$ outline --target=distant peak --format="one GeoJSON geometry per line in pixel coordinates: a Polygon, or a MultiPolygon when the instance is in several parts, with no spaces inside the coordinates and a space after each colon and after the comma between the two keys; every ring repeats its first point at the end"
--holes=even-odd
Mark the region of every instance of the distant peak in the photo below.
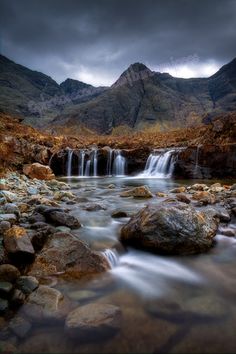
{"type": "Polygon", "coordinates": [[[119,78],[112,86],[113,87],[117,87],[123,85],[128,84],[131,86],[133,86],[134,82],[137,81],[145,79],[148,77],[152,76],[154,73],[147,67],[144,64],[137,62],[130,65],[127,70],[124,71],[119,78]]]}

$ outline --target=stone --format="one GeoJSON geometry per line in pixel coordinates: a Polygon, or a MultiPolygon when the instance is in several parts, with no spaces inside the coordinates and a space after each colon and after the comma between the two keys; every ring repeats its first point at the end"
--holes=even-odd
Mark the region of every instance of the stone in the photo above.
{"type": "Polygon", "coordinates": [[[65,226],[58,226],[54,229],[56,229],[56,232],[63,232],[68,233],[69,232],[70,234],[71,229],[69,227],[65,226]]]}
{"type": "Polygon", "coordinates": [[[198,183],[191,186],[192,191],[193,190],[198,191],[204,191],[208,189],[208,188],[206,184],[200,184],[198,183]]]}
{"type": "Polygon", "coordinates": [[[23,173],[29,177],[33,179],[34,178],[41,180],[50,180],[55,179],[55,176],[53,172],[49,166],[46,166],[39,163],[34,163],[32,164],[24,165],[23,168],[23,173]]]}
{"type": "Polygon", "coordinates": [[[213,239],[218,228],[219,220],[210,213],[197,211],[191,206],[179,203],[159,206],[151,205],[144,208],[132,217],[128,223],[122,227],[121,231],[120,240],[124,243],[139,248],[162,254],[180,254],[182,255],[195,254],[208,251],[213,244],[213,239]]]}
{"type": "Polygon", "coordinates": [[[4,234],[5,232],[6,231],[11,228],[11,223],[8,221],[1,221],[0,224],[0,234],[4,234]]]}
{"type": "Polygon", "coordinates": [[[152,198],[153,196],[151,192],[147,186],[139,186],[141,187],[136,187],[130,190],[122,192],[120,195],[122,197],[126,197],[143,198],[152,198]]]}
{"type": "Polygon", "coordinates": [[[17,222],[17,218],[15,214],[0,214],[0,222],[5,221],[12,223],[10,224],[15,224],[17,222]]]}
{"type": "Polygon", "coordinates": [[[98,294],[94,291],[88,290],[75,290],[77,291],[72,291],[68,293],[68,296],[70,299],[80,301],[89,300],[96,297],[97,295],[98,294]]]}
{"type": "Polygon", "coordinates": [[[20,276],[17,280],[16,284],[17,288],[21,290],[24,294],[28,295],[36,289],[38,288],[39,284],[39,282],[35,277],[31,276],[20,276]]]}
{"type": "Polygon", "coordinates": [[[16,282],[16,280],[20,277],[20,273],[18,269],[14,266],[10,264],[4,264],[0,265],[0,281],[8,281],[12,283],[16,282]]]}
{"type": "Polygon", "coordinates": [[[94,252],[83,242],[74,237],[72,234],[59,232],[53,234],[48,240],[42,250],[37,256],[30,270],[29,274],[38,277],[57,274],[63,272],[74,277],[81,277],[82,275],[100,273],[109,269],[110,268],[107,259],[102,254],[94,252]]]}
{"type": "Polygon", "coordinates": [[[38,213],[35,213],[28,218],[28,222],[32,224],[38,222],[45,222],[46,220],[44,216],[42,214],[38,213]]]}
{"type": "Polygon", "coordinates": [[[0,340],[0,353],[8,354],[12,354],[17,353],[17,348],[12,344],[6,341],[4,341],[0,340]]]}
{"type": "Polygon", "coordinates": [[[115,189],[117,187],[113,184],[110,184],[106,187],[109,189],[115,189]]]}
{"type": "Polygon", "coordinates": [[[175,188],[171,190],[170,189],[170,193],[177,193],[175,194],[180,193],[184,193],[186,191],[186,187],[182,186],[175,188]]]}
{"type": "Polygon", "coordinates": [[[83,207],[84,210],[89,211],[93,211],[106,210],[106,208],[105,207],[100,205],[101,204],[91,203],[93,204],[89,204],[83,207]]]}
{"type": "Polygon", "coordinates": [[[54,199],[57,200],[61,200],[72,199],[76,196],[74,194],[68,191],[58,191],[54,193],[54,199]]]}
{"type": "Polygon", "coordinates": [[[26,295],[19,289],[14,289],[13,294],[11,299],[11,303],[15,305],[16,306],[20,306],[24,304],[26,299],[26,295]]]}
{"type": "Polygon", "coordinates": [[[233,214],[234,214],[235,217],[236,215],[236,207],[235,207],[231,209],[233,214]]]}
{"type": "Polygon", "coordinates": [[[186,195],[182,193],[178,193],[176,196],[176,199],[181,202],[183,203],[190,204],[191,202],[191,201],[186,195]]]}
{"type": "Polygon", "coordinates": [[[39,191],[36,187],[28,187],[27,190],[28,194],[32,195],[36,195],[40,192],[39,191]]]}
{"type": "Polygon", "coordinates": [[[63,297],[62,293],[55,289],[45,285],[40,285],[36,290],[29,295],[27,303],[24,307],[24,311],[27,316],[31,319],[36,319],[40,320],[45,319],[60,319],[63,315],[60,309],[60,305],[62,305],[63,297]]]}
{"type": "Polygon", "coordinates": [[[161,192],[157,192],[156,195],[158,197],[162,198],[166,198],[168,195],[165,193],[161,192]]]}
{"type": "Polygon", "coordinates": [[[230,187],[230,191],[231,189],[232,191],[236,190],[236,183],[234,184],[230,187]]]}
{"type": "Polygon", "coordinates": [[[44,213],[45,216],[47,221],[57,226],[66,226],[72,229],[75,229],[81,227],[81,225],[78,219],[77,218],[62,211],[52,211],[48,210],[50,211],[44,213]]]}
{"type": "Polygon", "coordinates": [[[48,239],[54,232],[56,232],[55,228],[45,223],[39,222],[32,225],[32,228],[37,230],[29,232],[29,237],[34,248],[34,249],[36,252],[41,250],[48,239]]]}
{"type": "Polygon", "coordinates": [[[4,246],[8,254],[18,256],[24,256],[28,259],[33,257],[35,253],[34,249],[25,229],[21,227],[17,226],[13,226],[12,228],[5,232],[3,240],[4,240],[4,246]]]}
{"type": "Polygon", "coordinates": [[[108,304],[90,303],[90,304],[79,307],[69,313],[66,319],[65,324],[65,330],[70,337],[75,338],[79,336],[80,340],[87,341],[94,341],[109,337],[115,334],[120,328],[121,315],[121,311],[119,307],[112,305],[108,304]]]}
{"type": "Polygon", "coordinates": [[[235,237],[236,235],[236,229],[228,227],[220,227],[219,232],[221,234],[225,236],[231,237],[235,237]]]}
{"type": "Polygon", "coordinates": [[[110,215],[114,218],[121,218],[128,217],[127,213],[126,212],[121,210],[116,210],[118,211],[115,211],[110,215]]]}
{"type": "Polygon", "coordinates": [[[220,209],[216,209],[216,213],[217,217],[221,220],[220,221],[225,223],[230,221],[231,219],[231,217],[228,211],[224,208],[218,208],[220,209]]]}
{"type": "Polygon", "coordinates": [[[1,296],[9,296],[9,295],[13,288],[13,286],[10,282],[4,281],[0,281],[0,292],[1,296]]]}
{"type": "Polygon", "coordinates": [[[0,314],[4,314],[7,310],[9,305],[8,303],[8,300],[0,298],[0,314]]]}
{"type": "Polygon", "coordinates": [[[30,207],[27,203],[22,203],[18,205],[18,207],[21,213],[25,213],[29,211],[30,207]]]}
{"type": "Polygon", "coordinates": [[[214,204],[216,202],[216,198],[215,198],[214,194],[211,193],[207,191],[198,191],[194,193],[192,197],[193,199],[198,201],[202,203],[204,205],[210,204],[214,204]]]}
{"type": "Polygon", "coordinates": [[[20,316],[15,316],[9,323],[9,328],[17,337],[22,338],[26,337],[26,336],[29,332],[30,331],[32,326],[31,323],[24,318],[20,316]]]}
{"type": "Polygon", "coordinates": [[[15,214],[18,218],[20,215],[20,211],[17,205],[13,203],[6,203],[3,208],[5,214],[15,214]]]}
{"type": "Polygon", "coordinates": [[[1,191],[0,192],[0,197],[6,198],[5,199],[6,201],[11,203],[12,202],[17,201],[18,197],[17,198],[17,194],[14,193],[9,191],[3,190],[1,191]]]}

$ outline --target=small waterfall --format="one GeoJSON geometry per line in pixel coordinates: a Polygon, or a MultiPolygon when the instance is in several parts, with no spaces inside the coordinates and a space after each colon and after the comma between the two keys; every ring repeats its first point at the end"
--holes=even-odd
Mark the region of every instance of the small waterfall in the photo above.
{"type": "Polygon", "coordinates": [[[196,153],[195,164],[194,170],[193,174],[194,172],[194,176],[195,178],[198,174],[199,170],[199,151],[201,146],[199,145],[197,145],[196,153]]]}
{"type": "Polygon", "coordinates": [[[107,162],[107,176],[112,176],[112,161],[113,153],[113,149],[109,149],[108,157],[107,162]]]}
{"type": "Polygon", "coordinates": [[[143,173],[139,175],[141,176],[139,177],[159,177],[157,178],[171,177],[173,172],[174,166],[174,157],[173,152],[174,154],[175,150],[162,151],[158,150],[160,151],[154,151],[154,153],[150,154],[146,163],[145,169],[143,173]]]}
{"type": "Polygon", "coordinates": [[[90,170],[91,164],[91,160],[87,160],[85,170],[85,176],[88,177],[90,176],[90,170]]]}
{"type": "Polygon", "coordinates": [[[106,258],[111,268],[113,268],[118,265],[119,261],[118,253],[114,250],[110,249],[106,249],[103,253],[102,251],[103,254],[106,258]]]}
{"type": "Polygon", "coordinates": [[[84,176],[84,172],[85,156],[85,151],[83,150],[81,151],[80,151],[79,166],[79,170],[78,175],[80,176],[84,176]]]}
{"type": "Polygon", "coordinates": [[[95,176],[96,178],[97,174],[97,149],[94,149],[93,152],[93,176],[95,176]]]}
{"type": "Polygon", "coordinates": [[[73,150],[69,149],[68,151],[67,164],[67,176],[69,177],[71,176],[72,168],[72,162],[73,150]]]}
{"type": "Polygon", "coordinates": [[[115,150],[115,156],[116,156],[113,162],[113,175],[118,176],[124,176],[125,174],[126,158],[121,155],[121,151],[119,150],[115,150]]]}

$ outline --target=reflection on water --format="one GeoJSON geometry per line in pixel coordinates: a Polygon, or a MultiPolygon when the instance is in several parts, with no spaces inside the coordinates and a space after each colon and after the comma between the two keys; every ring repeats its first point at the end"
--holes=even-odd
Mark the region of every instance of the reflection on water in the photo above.
{"type": "Polygon", "coordinates": [[[94,249],[104,252],[112,267],[111,271],[95,277],[72,281],[59,279],[56,286],[65,296],[74,301],[75,306],[96,302],[113,304],[119,306],[122,312],[121,329],[115,336],[98,343],[82,343],[79,337],[73,340],[66,335],[63,322],[34,324],[30,333],[19,344],[20,352],[30,352],[115,353],[187,353],[213,353],[236,352],[236,342],[234,330],[236,323],[236,308],[235,304],[236,288],[235,268],[236,264],[236,239],[218,235],[216,245],[209,253],[190,257],[164,257],[130,249],[123,249],[118,240],[120,228],[129,218],[113,219],[110,215],[117,210],[122,210],[131,215],[149,203],[159,203],[162,198],[153,198],[149,200],[135,200],[131,198],[119,198],[120,192],[127,187],[147,184],[153,193],[160,191],[166,191],[187,181],[175,181],[168,179],[98,178],[87,179],[70,178],[71,187],[81,201],[72,206],[66,204],[66,208],[71,208],[71,213],[79,218],[83,227],[72,232],[75,236],[86,241],[94,249]],[[85,210],[89,202],[99,204],[102,208],[95,211],[85,210]],[[109,184],[115,184],[115,189],[108,188],[109,184]]]}

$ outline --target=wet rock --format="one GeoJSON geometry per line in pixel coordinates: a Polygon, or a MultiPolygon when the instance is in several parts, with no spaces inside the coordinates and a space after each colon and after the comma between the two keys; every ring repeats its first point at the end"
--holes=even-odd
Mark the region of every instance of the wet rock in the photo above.
{"type": "Polygon", "coordinates": [[[30,207],[29,205],[25,203],[22,203],[18,205],[18,209],[19,209],[21,213],[25,213],[29,211],[30,207]]]}
{"type": "Polygon", "coordinates": [[[14,289],[13,294],[11,300],[11,304],[12,304],[16,306],[20,306],[24,304],[26,299],[26,295],[19,289],[14,289]]]}
{"type": "Polygon", "coordinates": [[[193,199],[198,201],[204,205],[210,204],[214,204],[216,201],[215,195],[207,191],[198,191],[194,193],[192,197],[193,199]]]}
{"type": "Polygon", "coordinates": [[[29,332],[31,329],[31,323],[24,318],[20,316],[15,316],[9,323],[9,328],[17,337],[22,338],[26,337],[26,336],[29,332]]]}
{"type": "Polygon", "coordinates": [[[213,243],[213,239],[216,234],[219,220],[206,212],[202,212],[196,211],[193,207],[179,203],[160,206],[151,205],[146,207],[132,217],[128,223],[122,227],[120,239],[122,242],[138,248],[149,250],[153,252],[168,254],[181,254],[183,255],[199,253],[209,250],[213,243]]]}
{"type": "Polygon", "coordinates": [[[113,184],[110,184],[106,187],[109,189],[115,189],[117,187],[113,184]]]}
{"type": "Polygon", "coordinates": [[[219,218],[221,222],[229,222],[231,219],[231,217],[228,211],[224,208],[219,208],[221,209],[217,209],[216,212],[217,217],[219,218]]]}
{"type": "Polygon", "coordinates": [[[32,319],[38,320],[47,319],[57,319],[62,317],[63,315],[60,308],[62,306],[63,296],[60,291],[45,285],[40,285],[36,290],[29,295],[27,303],[24,307],[24,311],[27,316],[32,319]]]}
{"type": "Polygon", "coordinates": [[[119,210],[115,211],[114,211],[111,216],[114,218],[119,218],[128,217],[128,215],[125,211],[119,210]]]}
{"type": "Polygon", "coordinates": [[[219,233],[225,236],[231,237],[235,237],[236,235],[236,229],[228,227],[220,227],[219,229],[219,233]]]}
{"type": "Polygon", "coordinates": [[[91,300],[91,299],[96,297],[97,295],[97,293],[93,291],[89,290],[77,290],[68,293],[68,297],[73,300],[82,301],[87,300],[91,300]]]}
{"type": "Polygon", "coordinates": [[[81,225],[78,219],[77,218],[62,211],[51,211],[49,210],[44,213],[45,216],[47,221],[57,226],[66,226],[72,229],[75,229],[81,227],[81,225]]]}
{"type": "Polygon", "coordinates": [[[168,195],[165,193],[161,192],[157,192],[156,195],[158,197],[162,198],[166,198],[168,195]]]}
{"type": "Polygon", "coordinates": [[[13,288],[13,286],[10,282],[4,281],[0,281],[0,292],[1,296],[6,297],[8,297],[13,288]]]}
{"type": "Polygon", "coordinates": [[[11,223],[8,221],[1,221],[0,224],[0,234],[4,234],[5,232],[6,231],[11,228],[11,223]]]}
{"type": "Polygon", "coordinates": [[[32,224],[38,222],[44,222],[46,221],[45,217],[41,214],[40,213],[36,213],[32,215],[28,218],[28,222],[32,224]]]}
{"type": "Polygon", "coordinates": [[[28,194],[32,195],[36,195],[40,192],[39,191],[36,187],[28,187],[27,190],[28,194]]]}
{"type": "Polygon", "coordinates": [[[58,191],[54,193],[54,199],[57,200],[61,201],[62,200],[72,199],[76,196],[74,194],[68,191],[58,191]]]}
{"type": "Polygon", "coordinates": [[[118,307],[113,305],[107,304],[99,304],[94,303],[79,307],[68,314],[65,324],[65,329],[67,333],[70,337],[78,337],[82,340],[90,342],[91,341],[98,340],[109,337],[113,335],[120,329],[121,311],[118,307]]]}
{"type": "Polygon", "coordinates": [[[192,191],[193,190],[198,191],[204,191],[208,189],[208,188],[206,184],[200,184],[198,183],[191,186],[192,191]]]}
{"type": "Polygon", "coordinates": [[[151,192],[147,186],[139,186],[141,187],[136,187],[130,190],[122,192],[120,195],[122,197],[126,197],[143,198],[152,198],[153,196],[151,192]]]}
{"type": "Polygon", "coordinates": [[[3,208],[5,214],[15,214],[18,218],[20,215],[20,211],[17,205],[13,203],[6,203],[3,208]]]}
{"type": "Polygon", "coordinates": [[[17,222],[17,218],[15,214],[0,214],[0,222],[5,221],[12,223],[10,224],[15,224],[17,222]]]}
{"type": "Polygon", "coordinates": [[[184,193],[186,191],[186,187],[182,186],[180,187],[175,188],[171,190],[170,189],[170,193],[177,193],[175,194],[180,193],[184,193]]]}
{"type": "Polygon", "coordinates": [[[28,295],[36,289],[38,288],[39,284],[39,282],[35,277],[31,276],[22,276],[20,277],[19,277],[16,283],[17,288],[21,290],[24,294],[28,295]]]}
{"type": "Polygon", "coordinates": [[[17,226],[13,226],[12,228],[7,231],[4,235],[4,246],[8,254],[20,257],[21,256],[26,258],[26,260],[32,259],[35,253],[34,249],[25,229],[21,227],[17,226]]]}
{"type": "Polygon", "coordinates": [[[56,229],[56,232],[63,232],[68,233],[69,232],[70,234],[71,229],[69,227],[65,226],[58,226],[54,229],[56,229]]]}
{"type": "Polygon", "coordinates": [[[1,191],[0,192],[0,197],[3,197],[6,201],[11,203],[12,202],[17,201],[18,198],[16,194],[12,192],[3,190],[1,191]]]}
{"type": "Polygon", "coordinates": [[[222,192],[226,189],[223,187],[222,187],[220,183],[215,183],[211,185],[209,189],[209,192],[218,193],[222,192]]]}
{"type": "Polygon", "coordinates": [[[0,314],[4,314],[7,310],[9,305],[8,303],[8,300],[0,298],[0,314]]]}
{"type": "Polygon", "coordinates": [[[191,202],[191,200],[184,194],[180,193],[176,195],[176,199],[181,202],[188,204],[192,203],[191,202]]]}
{"type": "Polygon", "coordinates": [[[105,210],[107,209],[103,206],[99,204],[93,203],[91,204],[89,204],[83,207],[84,210],[89,211],[94,211],[105,210]]]}
{"type": "Polygon", "coordinates": [[[3,264],[1,265],[0,266],[0,281],[8,281],[12,283],[13,283],[20,277],[20,273],[18,269],[14,266],[10,264],[3,264]]]}
{"type": "Polygon", "coordinates": [[[55,179],[55,174],[54,176],[53,172],[49,166],[46,166],[39,163],[34,163],[32,164],[25,165],[24,164],[23,169],[24,174],[28,176],[33,179],[34,178],[41,180],[48,180],[55,179]]]}
{"type": "Polygon", "coordinates": [[[75,238],[70,233],[55,233],[49,238],[42,251],[38,255],[30,271],[30,275],[41,276],[53,275],[59,272],[65,272],[74,277],[79,277],[82,275],[92,273],[99,273],[109,269],[109,265],[105,257],[98,253],[91,251],[87,245],[81,241],[75,238]]]}

